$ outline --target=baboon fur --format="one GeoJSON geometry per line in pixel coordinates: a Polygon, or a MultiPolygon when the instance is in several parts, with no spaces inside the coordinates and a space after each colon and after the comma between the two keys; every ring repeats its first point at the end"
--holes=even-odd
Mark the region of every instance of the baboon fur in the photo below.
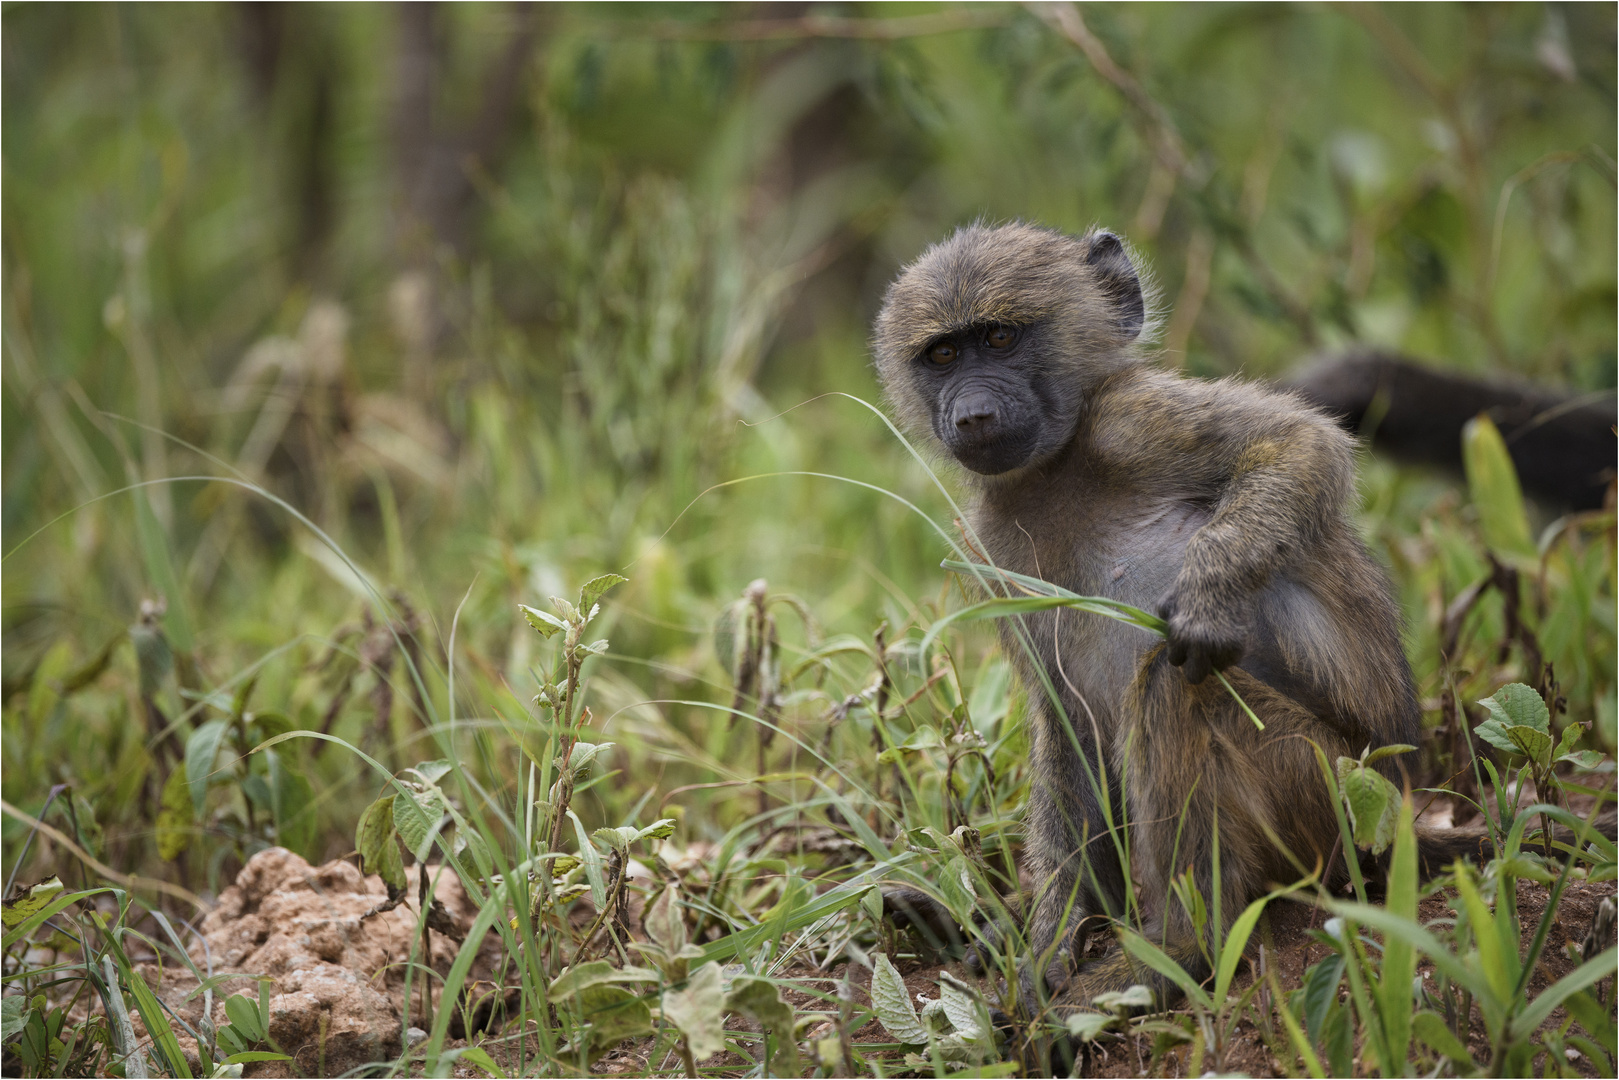
{"type": "MultiPolygon", "coordinates": [[[[1139,982],[1174,992],[1119,951],[1085,965],[1068,957],[1073,931],[1087,915],[1123,916],[1127,870],[1112,823],[1125,823],[1146,933],[1198,978],[1207,971],[1192,923],[1170,886],[1187,868],[1212,909],[1216,829],[1221,916],[1228,922],[1253,898],[1320,865],[1344,879],[1337,819],[1311,743],[1331,761],[1375,746],[1418,742],[1420,714],[1389,582],[1359,538],[1348,513],[1354,490],[1354,441],[1330,419],[1291,395],[1236,379],[1198,380],[1159,370],[1139,343],[1152,326],[1152,291],[1121,239],[1097,229],[1079,238],[1028,224],[964,227],[905,267],[887,292],[872,339],[877,371],[901,424],[967,466],[976,497],[969,514],[973,537],[993,564],[1083,593],[1112,597],[1165,616],[1168,638],[1095,614],[1058,610],[1002,621],[1003,640],[1030,691],[1033,777],[1025,830],[1025,867],[1037,884],[1026,926],[1026,948],[1063,1006],[1139,982]],[[1267,726],[1260,732],[1210,670],[1219,670],[1267,726]]],[[[1474,832],[1423,830],[1424,855],[1433,868],[1479,845],[1474,832]]],[[[1399,784],[1395,759],[1378,765],[1399,784]]]]}

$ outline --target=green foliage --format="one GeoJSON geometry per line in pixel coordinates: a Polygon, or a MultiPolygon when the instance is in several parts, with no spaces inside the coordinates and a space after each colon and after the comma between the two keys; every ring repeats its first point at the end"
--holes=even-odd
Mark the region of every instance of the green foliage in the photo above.
{"type": "MultiPolygon", "coordinates": [[[[479,920],[462,945],[396,959],[414,980],[442,980],[441,1008],[396,1071],[578,1072],[627,1037],[655,1071],[730,1049],[749,1071],[875,1074],[1010,1069],[988,1028],[989,991],[948,981],[918,1010],[891,965],[934,945],[883,923],[880,884],[922,888],[965,924],[980,912],[1011,932],[990,963],[1011,984],[1021,944],[1007,909],[1028,782],[1025,695],[979,620],[1056,606],[1159,630],[1152,615],[1016,581],[1034,593],[975,606],[937,573],[958,510],[885,425],[828,388],[876,400],[864,342],[880,284],[929,240],[976,215],[1122,229],[1158,270],[1167,361],[1200,375],[1277,376],[1309,352],[1354,343],[1401,350],[1442,365],[1600,390],[1614,383],[1613,12],[1600,6],[1158,7],[871,9],[765,25],[743,10],[547,8],[500,108],[502,55],[522,14],[476,6],[437,11],[432,153],[469,186],[446,219],[421,220],[393,107],[398,11],[338,6],[277,9],[272,51],[243,7],[164,8],[5,8],[3,257],[4,799],[133,880],[97,890],[95,874],[8,812],[3,835],[10,881],[47,881],[7,895],[5,1066],[36,1075],[183,1073],[181,1033],[207,1049],[204,1072],[267,1059],[268,998],[230,997],[214,1040],[167,1017],[130,955],[191,963],[151,882],[215,895],[251,854],[278,843],[319,862],[351,850],[405,903],[406,858],[460,878],[479,920]],[[481,1046],[450,1042],[451,1018],[510,992],[518,1002],[481,1046]],[[502,937],[500,986],[471,985],[483,932],[502,937]],[[896,1041],[858,1046],[848,1038],[875,1016],[896,1041]],[[859,1004],[868,959],[887,1011],[859,1004]],[[486,120],[497,146],[461,141],[486,120]]],[[[1221,914],[1185,878],[1176,892],[1208,929],[1215,976],[1180,1013],[1147,1013],[1138,991],[1027,1025],[1018,1038],[1131,1039],[1161,1072],[1218,1067],[1242,1024],[1261,1026],[1278,1061],[1311,1073],[1522,1070],[1573,1051],[1612,1065],[1612,1016],[1587,982],[1530,997],[1525,987],[1561,894],[1536,927],[1519,926],[1513,887],[1613,879],[1612,845],[1553,838],[1606,783],[1616,737],[1613,515],[1548,516],[1524,499],[1498,431],[1481,417],[1463,439],[1466,486],[1374,458],[1362,462],[1362,524],[1400,592],[1428,733],[1406,772],[1453,785],[1458,818],[1481,806],[1503,847],[1495,863],[1453,874],[1458,919],[1420,922],[1403,869],[1374,907],[1361,880],[1300,989],[1242,975],[1260,909],[1221,914]],[[1471,1006],[1490,1016],[1491,1061],[1470,1062],[1461,1021],[1471,1006]],[[1405,969],[1438,966],[1417,996],[1405,969]]],[[[1371,762],[1321,761],[1345,839],[1408,867],[1407,802],[1371,762]]],[[[1131,953],[1179,969],[1127,932],[1131,953]]]]}

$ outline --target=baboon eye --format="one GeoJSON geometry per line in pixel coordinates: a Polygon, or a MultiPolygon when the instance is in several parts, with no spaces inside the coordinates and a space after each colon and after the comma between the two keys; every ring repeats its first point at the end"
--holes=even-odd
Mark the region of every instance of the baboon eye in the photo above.
{"type": "Polygon", "coordinates": [[[948,342],[940,342],[928,350],[927,357],[930,362],[937,365],[946,365],[954,361],[957,357],[957,350],[954,345],[948,342]]]}
{"type": "Polygon", "coordinates": [[[1016,328],[1001,326],[997,326],[989,329],[985,341],[989,348],[996,349],[1004,349],[1013,344],[1017,337],[1016,328]]]}

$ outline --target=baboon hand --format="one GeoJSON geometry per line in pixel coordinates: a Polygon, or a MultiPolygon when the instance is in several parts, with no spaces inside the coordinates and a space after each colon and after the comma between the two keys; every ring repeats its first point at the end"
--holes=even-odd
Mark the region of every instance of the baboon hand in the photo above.
{"type": "Polygon", "coordinates": [[[1199,684],[1213,671],[1218,671],[1236,663],[1245,652],[1245,632],[1241,621],[1236,618],[1213,616],[1190,610],[1191,606],[1182,601],[1180,591],[1172,592],[1159,604],[1158,613],[1167,623],[1167,655],[1171,663],[1182,668],[1189,683],[1199,684]]]}

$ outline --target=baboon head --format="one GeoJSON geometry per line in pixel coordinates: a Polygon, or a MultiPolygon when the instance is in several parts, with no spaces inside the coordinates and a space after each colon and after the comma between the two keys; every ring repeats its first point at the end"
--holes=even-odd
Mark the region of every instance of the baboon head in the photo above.
{"type": "Polygon", "coordinates": [[[1133,348],[1148,320],[1148,296],[1124,243],[1111,232],[1093,230],[1081,238],[1023,223],[997,227],[969,225],[926,251],[891,284],[875,326],[874,351],[879,376],[903,426],[916,435],[934,437],[966,468],[989,477],[1041,462],[1069,442],[1089,391],[1108,375],[1138,361],[1133,348]]]}

